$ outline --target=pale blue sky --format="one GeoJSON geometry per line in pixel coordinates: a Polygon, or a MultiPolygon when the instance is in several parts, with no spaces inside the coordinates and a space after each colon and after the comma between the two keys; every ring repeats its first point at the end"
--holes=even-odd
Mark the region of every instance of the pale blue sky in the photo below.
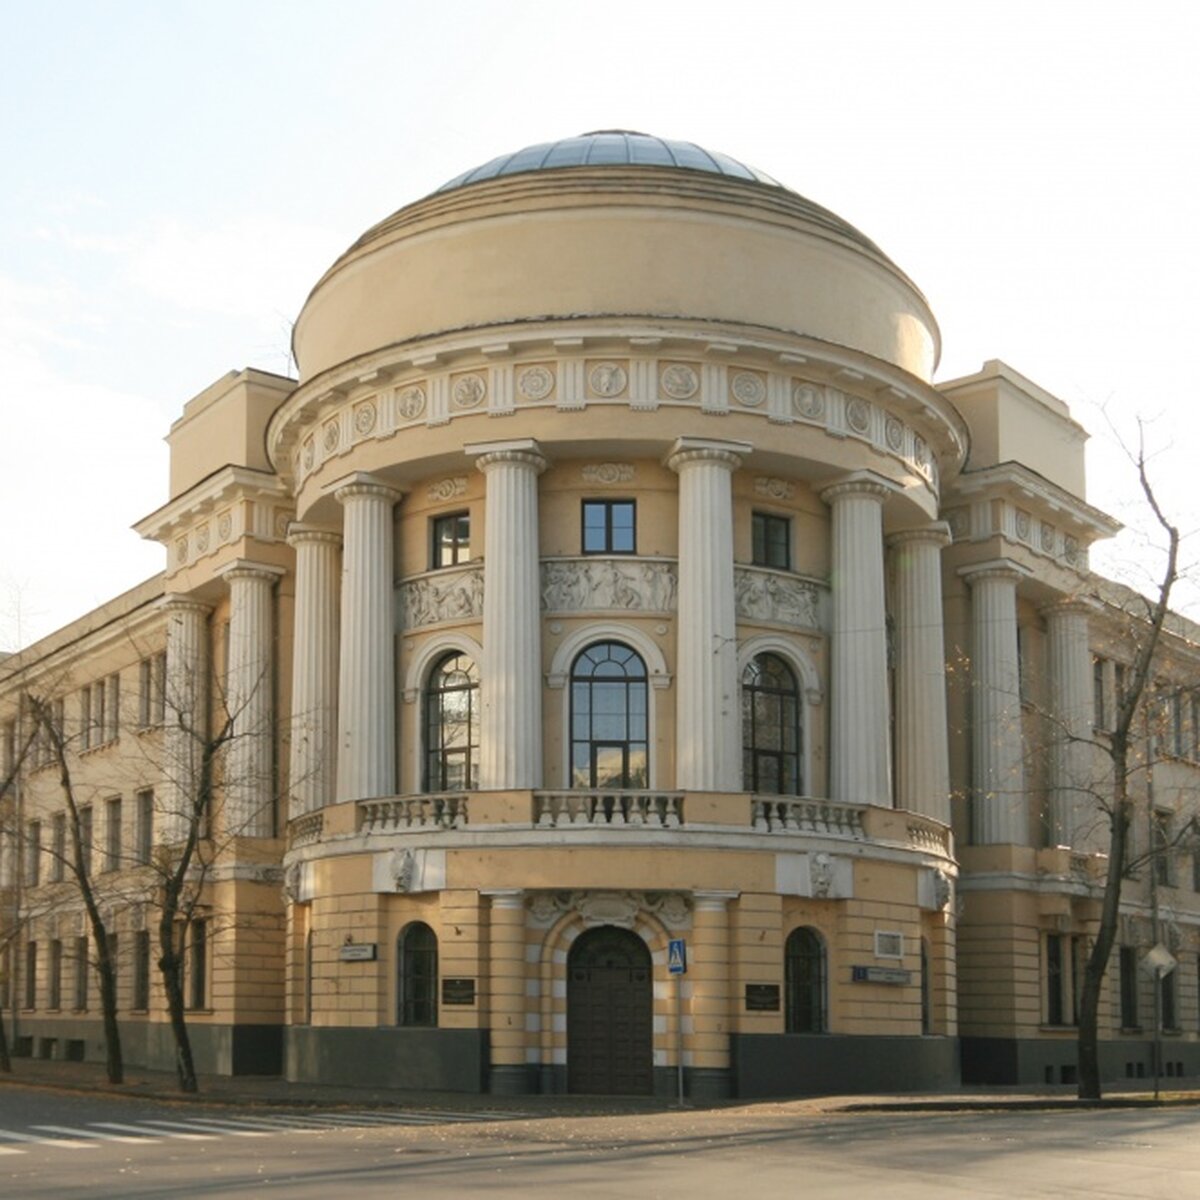
{"type": "MultiPolygon", "coordinates": [[[[167,498],[163,437],[185,400],[230,368],[287,369],[288,326],[318,274],[368,225],[469,167],[522,145],[597,128],[627,127],[696,141],[750,162],[853,222],[885,249],[926,292],[943,328],[943,379],[999,356],[1061,397],[1100,436],[1100,402],[1124,423],[1137,413],[1156,418],[1166,499],[1190,529],[1200,510],[1188,471],[1197,446],[1197,389],[1189,369],[1198,337],[1200,5],[1180,3],[739,3],[334,3],[0,1],[0,422],[6,459],[0,482],[0,647],[30,641],[158,569],[162,554],[127,528],[167,498]]],[[[1092,500],[1126,520],[1132,513],[1110,457],[1092,462],[1092,500]]]]}

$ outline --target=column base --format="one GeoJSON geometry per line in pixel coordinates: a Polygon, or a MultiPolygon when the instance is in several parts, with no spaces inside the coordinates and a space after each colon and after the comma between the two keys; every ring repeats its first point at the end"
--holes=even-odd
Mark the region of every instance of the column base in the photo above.
{"type": "Polygon", "coordinates": [[[532,1069],[527,1065],[502,1065],[491,1065],[489,1073],[488,1086],[489,1093],[497,1095],[525,1095],[536,1094],[535,1080],[532,1069]]]}

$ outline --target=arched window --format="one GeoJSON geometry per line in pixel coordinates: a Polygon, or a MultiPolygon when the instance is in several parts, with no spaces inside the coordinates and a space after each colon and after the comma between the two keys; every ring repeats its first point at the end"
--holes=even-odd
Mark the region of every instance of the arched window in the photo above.
{"type": "Polygon", "coordinates": [[[810,928],[798,928],[788,936],[785,951],[786,1031],[790,1033],[820,1033],[826,1031],[825,994],[826,967],[824,946],[818,934],[810,928]]]}
{"type": "Polygon", "coordinates": [[[649,785],[648,754],[648,690],[646,666],[639,654],[617,641],[593,644],[578,655],[571,669],[571,785],[575,788],[646,789],[649,785]]]}
{"type": "Polygon", "coordinates": [[[397,938],[397,1024],[404,1026],[437,1026],[437,1012],[438,952],[436,936],[430,927],[422,922],[412,922],[403,929],[397,938]]]}
{"type": "Polygon", "coordinates": [[[468,655],[452,652],[437,661],[430,674],[425,694],[424,719],[425,768],[423,786],[426,792],[463,791],[477,788],[479,728],[479,683],[477,666],[468,655]]]}
{"type": "Polygon", "coordinates": [[[800,767],[802,746],[801,741],[799,691],[795,675],[783,658],[771,653],[761,653],[747,664],[742,676],[743,787],[750,792],[778,795],[801,795],[803,783],[800,767]]]}

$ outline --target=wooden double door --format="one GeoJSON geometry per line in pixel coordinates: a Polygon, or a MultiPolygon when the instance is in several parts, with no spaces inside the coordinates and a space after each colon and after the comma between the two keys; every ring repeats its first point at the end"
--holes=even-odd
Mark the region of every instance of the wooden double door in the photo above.
{"type": "Polygon", "coordinates": [[[651,955],[638,935],[617,927],[603,926],[588,931],[575,940],[568,958],[567,1033],[568,1090],[573,1093],[616,1095],[653,1094],[652,1012],[653,1006],[651,955]]]}

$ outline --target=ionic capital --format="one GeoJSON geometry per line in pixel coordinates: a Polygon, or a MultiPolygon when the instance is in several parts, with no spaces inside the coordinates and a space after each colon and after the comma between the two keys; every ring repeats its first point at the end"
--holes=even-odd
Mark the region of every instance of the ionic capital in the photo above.
{"type": "Polygon", "coordinates": [[[1086,618],[1097,614],[1102,610],[1100,605],[1094,598],[1082,596],[1066,596],[1051,602],[1041,607],[1040,613],[1048,619],[1052,619],[1058,616],[1065,616],[1078,615],[1086,618]]]}
{"type": "Polygon", "coordinates": [[[335,499],[343,504],[349,499],[364,496],[375,497],[393,504],[397,503],[404,495],[401,491],[392,487],[376,477],[366,472],[356,472],[333,483],[330,488],[335,499]]]}
{"type": "Polygon", "coordinates": [[[1027,567],[1011,559],[992,559],[984,562],[969,564],[958,569],[957,574],[972,587],[978,583],[990,580],[1000,580],[1018,583],[1023,579],[1032,575],[1032,571],[1027,567]]]}
{"type": "Polygon", "coordinates": [[[950,544],[952,537],[949,525],[941,520],[922,527],[895,531],[886,537],[886,544],[892,548],[915,544],[931,544],[940,549],[950,544]]]}
{"type": "Polygon", "coordinates": [[[237,580],[255,580],[270,583],[287,574],[285,568],[271,564],[261,563],[245,559],[236,559],[215,571],[216,576],[232,583],[237,580]]]}
{"type": "Polygon", "coordinates": [[[475,467],[485,474],[493,467],[502,464],[514,464],[528,467],[538,475],[545,470],[549,464],[535,439],[517,439],[513,441],[481,443],[475,443],[464,446],[464,452],[475,458],[475,467]]]}
{"type": "Polygon", "coordinates": [[[836,501],[852,497],[863,497],[877,500],[881,503],[899,490],[896,486],[882,477],[868,471],[858,471],[840,479],[824,489],[819,494],[821,500],[830,506],[836,501]]]}
{"type": "Polygon", "coordinates": [[[206,618],[213,611],[212,606],[182,594],[171,594],[163,597],[159,602],[160,609],[166,615],[191,613],[206,618]]]}
{"type": "Polygon", "coordinates": [[[697,463],[713,463],[725,467],[731,472],[737,470],[742,464],[744,457],[752,451],[753,447],[750,443],[721,441],[689,437],[679,437],[663,461],[668,468],[678,473],[684,468],[697,463]]]}
{"type": "Polygon", "coordinates": [[[294,521],[289,523],[286,539],[289,545],[295,548],[302,544],[327,544],[340,547],[343,539],[340,533],[319,527],[306,525],[294,521]]]}

